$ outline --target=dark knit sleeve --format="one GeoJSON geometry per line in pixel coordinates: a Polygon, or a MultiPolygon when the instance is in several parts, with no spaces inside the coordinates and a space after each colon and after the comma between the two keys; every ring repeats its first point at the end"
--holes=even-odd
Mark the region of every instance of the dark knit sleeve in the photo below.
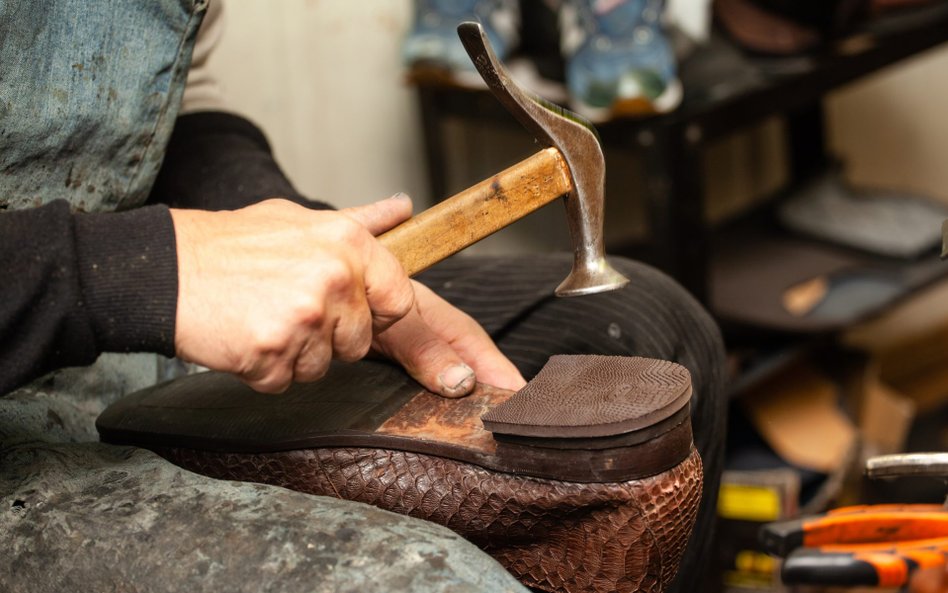
{"type": "Polygon", "coordinates": [[[173,356],[177,289],[177,264],[172,221],[166,207],[154,206],[123,213],[73,214],[63,200],[33,209],[0,213],[0,394],[4,394],[50,371],[64,367],[90,364],[103,352],[149,351],[173,356]]]}
{"type": "MultiPolygon", "coordinates": [[[[73,214],[65,202],[56,202],[30,210],[0,212],[0,394],[6,393],[55,369],[93,363],[101,352],[148,351],[173,356],[178,282],[174,227],[166,205],[155,205],[121,213],[73,214]]],[[[272,197],[283,197],[312,208],[331,208],[324,203],[307,200],[295,190],[276,163],[264,135],[249,121],[228,113],[208,112],[182,116],[177,123],[149,201],[181,208],[213,210],[235,209],[272,197]]]]}
{"type": "Polygon", "coordinates": [[[314,209],[330,209],[326,203],[310,200],[301,195],[289,181],[275,160],[266,137],[253,123],[236,115],[223,112],[197,112],[178,117],[167,148],[164,161],[149,199],[150,203],[163,203],[176,208],[188,208],[208,210],[230,210],[244,207],[268,198],[282,197],[314,209]]]}

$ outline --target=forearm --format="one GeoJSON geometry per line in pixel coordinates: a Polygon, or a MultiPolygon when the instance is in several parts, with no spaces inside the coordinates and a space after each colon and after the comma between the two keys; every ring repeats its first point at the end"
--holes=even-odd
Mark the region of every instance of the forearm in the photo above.
{"type": "MultiPolygon", "coordinates": [[[[158,205],[121,213],[73,214],[64,201],[33,209],[0,213],[0,396],[55,369],[92,363],[103,352],[151,351],[170,356],[175,355],[174,340],[178,284],[178,274],[174,228],[166,206],[158,205]]],[[[276,163],[264,135],[247,120],[225,113],[198,113],[180,117],[150,201],[182,208],[231,211],[276,195],[313,208],[326,209],[330,206],[305,199],[294,189],[276,163]]]]}
{"type": "Polygon", "coordinates": [[[208,210],[234,210],[269,198],[282,197],[313,209],[329,209],[327,204],[309,200],[296,191],[276,162],[265,136],[254,124],[236,115],[222,112],[198,112],[179,117],[166,152],[166,156],[149,201],[153,203],[163,203],[173,207],[208,210]]]}
{"type": "Polygon", "coordinates": [[[89,364],[102,352],[150,351],[173,356],[177,287],[177,266],[173,227],[167,209],[161,206],[121,213],[73,214],[65,202],[56,202],[39,208],[0,213],[0,349],[0,395],[50,371],[69,366],[89,364]]]}

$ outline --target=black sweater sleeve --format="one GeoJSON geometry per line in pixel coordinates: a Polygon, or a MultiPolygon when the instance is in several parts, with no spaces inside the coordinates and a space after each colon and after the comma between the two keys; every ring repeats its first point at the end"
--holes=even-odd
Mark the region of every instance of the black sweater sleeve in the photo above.
{"type": "Polygon", "coordinates": [[[156,206],[123,213],[72,214],[66,201],[59,201],[31,210],[0,212],[0,394],[6,393],[54,369],[91,363],[103,352],[151,351],[173,356],[177,285],[177,269],[173,225],[166,207],[156,206]]]}
{"type": "MultiPolygon", "coordinates": [[[[63,201],[29,210],[0,212],[0,396],[57,368],[90,364],[103,352],[148,351],[173,356],[177,292],[177,263],[173,224],[166,205],[154,205],[123,213],[73,214],[63,201]]],[[[283,197],[312,208],[331,208],[324,203],[307,200],[293,188],[275,161],[263,133],[247,120],[227,113],[206,112],[182,116],[177,122],[149,201],[177,207],[213,210],[236,209],[270,197],[283,197]]]]}
{"type": "Polygon", "coordinates": [[[234,114],[219,112],[199,112],[181,116],[177,120],[165,154],[165,159],[149,199],[150,203],[163,203],[176,208],[189,208],[209,210],[228,210],[240,208],[268,198],[282,197],[313,209],[330,209],[329,204],[306,199],[294,188],[276,162],[264,134],[251,122],[234,114]]]}

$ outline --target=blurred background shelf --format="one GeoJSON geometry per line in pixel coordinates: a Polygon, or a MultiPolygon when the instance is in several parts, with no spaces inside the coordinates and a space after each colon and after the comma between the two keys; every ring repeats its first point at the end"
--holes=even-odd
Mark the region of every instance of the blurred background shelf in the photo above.
{"type": "MultiPolygon", "coordinates": [[[[823,99],[826,94],[860,78],[948,41],[948,5],[942,3],[874,20],[819,55],[784,58],[753,57],[741,51],[718,32],[679,65],[685,93],[682,105],[674,113],[650,118],[615,120],[597,126],[605,148],[632,149],[644,160],[645,178],[644,189],[650,238],[642,245],[610,245],[610,252],[636,256],[668,272],[704,303],[708,303],[712,224],[707,223],[703,149],[712,142],[777,114],[786,119],[789,178],[794,181],[804,180],[828,166],[823,99]]],[[[487,92],[424,86],[418,88],[431,192],[435,196],[448,196],[446,153],[442,125],[449,117],[471,123],[516,128],[520,127],[487,92]]],[[[608,160],[608,169],[624,166],[608,160]]]]}

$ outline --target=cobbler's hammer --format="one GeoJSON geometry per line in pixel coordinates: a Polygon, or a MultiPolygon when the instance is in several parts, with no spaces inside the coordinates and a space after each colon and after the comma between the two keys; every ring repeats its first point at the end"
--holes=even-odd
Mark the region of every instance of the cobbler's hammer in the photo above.
{"type": "Polygon", "coordinates": [[[557,296],[572,296],[614,290],[629,281],[611,267],[604,256],[603,227],[605,164],[598,136],[591,124],[580,116],[547,102],[515,84],[494,53],[481,26],[469,21],[458,26],[458,33],[464,46],[491,92],[546,148],[502,172],[432,207],[379,237],[380,241],[399,259],[408,274],[412,275],[457,252],[558,198],[564,196],[574,255],[573,270],[556,289],[557,296]]]}

